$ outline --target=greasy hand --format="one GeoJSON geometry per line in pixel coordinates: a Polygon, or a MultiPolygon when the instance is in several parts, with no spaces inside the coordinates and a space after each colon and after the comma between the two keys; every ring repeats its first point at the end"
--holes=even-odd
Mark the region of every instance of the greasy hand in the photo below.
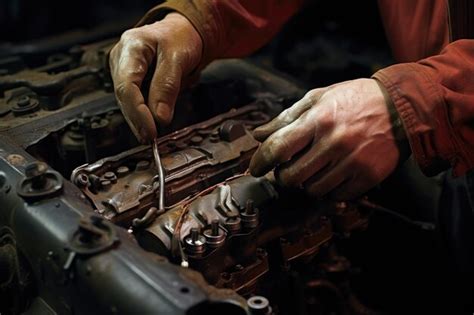
{"type": "Polygon", "coordinates": [[[202,50],[202,40],[192,24],[184,17],[177,13],[170,13],[163,20],[147,25],[129,30],[123,33],[120,40],[110,52],[109,63],[117,100],[133,132],[141,142],[149,141],[157,136],[156,122],[167,125],[173,116],[175,102],[183,81],[196,67],[200,61],[202,50]],[[150,66],[156,60],[156,69],[150,69],[153,73],[147,101],[140,90],[143,80],[150,66]]]}
{"type": "Polygon", "coordinates": [[[253,134],[257,140],[264,141],[254,155],[250,164],[250,170],[253,176],[261,176],[275,167],[276,178],[284,185],[302,187],[311,194],[321,197],[327,194],[334,199],[343,200],[354,198],[365,192],[386,178],[396,167],[400,155],[392,130],[389,113],[382,89],[374,79],[358,79],[337,84],[324,88],[311,90],[303,98],[267,124],[256,129],[253,134]]]}

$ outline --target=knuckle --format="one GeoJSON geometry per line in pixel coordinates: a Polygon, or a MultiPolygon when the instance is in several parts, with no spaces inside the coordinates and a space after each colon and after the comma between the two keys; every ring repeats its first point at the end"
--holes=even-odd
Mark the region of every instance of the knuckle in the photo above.
{"type": "Polygon", "coordinates": [[[147,39],[145,35],[141,30],[137,29],[131,29],[126,31],[121,35],[120,42],[123,47],[132,50],[138,50],[143,49],[148,46],[147,45],[147,39]]]}
{"type": "Polygon", "coordinates": [[[277,118],[277,121],[282,123],[284,124],[288,124],[292,122],[293,118],[292,112],[290,107],[289,109],[284,110],[277,118]]]}
{"type": "Polygon", "coordinates": [[[278,182],[283,186],[290,187],[294,187],[299,185],[299,182],[297,177],[291,170],[284,168],[286,169],[277,168],[275,171],[275,176],[278,182]]]}
{"type": "Polygon", "coordinates": [[[171,77],[168,76],[163,79],[158,88],[158,90],[162,97],[168,98],[175,94],[178,87],[177,88],[177,83],[175,78],[171,77]]]}
{"type": "Polygon", "coordinates": [[[170,50],[169,53],[169,62],[170,62],[175,65],[178,66],[180,65],[182,60],[185,59],[186,53],[186,51],[180,50],[170,50]]]}
{"type": "Polygon", "coordinates": [[[270,156],[277,162],[282,163],[280,162],[285,162],[285,152],[288,152],[289,147],[289,143],[288,142],[285,138],[281,137],[276,137],[274,134],[269,140],[268,146],[269,150],[268,151],[270,156]]]}
{"type": "Polygon", "coordinates": [[[309,91],[304,95],[304,97],[312,101],[316,101],[318,100],[320,96],[323,91],[323,89],[321,88],[317,88],[309,91]]]}
{"type": "Polygon", "coordinates": [[[126,42],[137,37],[138,34],[137,33],[136,29],[129,29],[122,33],[121,38],[120,36],[120,41],[122,42],[126,42]]]}
{"type": "Polygon", "coordinates": [[[309,91],[304,95],[305,98],[312,99],[318,94],[319,89],[313,89],[309,91]]]}
{"type": "Polygon", "coordinates": [[[167,55],[166,60],[169,64],[173,65],[173,73],[181,74],[188,73],[194,69],[195,64],[192,57],[190,52],[186,49],[167,48],[169,49],[164,53],[167,55]]]}
{"type": "Polygon", "coordinates": [[[327,114],[320,116],[318,120],[318,125],[323,129],[333,129],[335,125],[335,122],[332,116],[327,114]]]}
{"type": "Polygon", "coordinates": [[[116,84],[114,89],[115,93],[119,99],[121,99],[125,96],[126,96],[128,92],[130,87],[129,83],[123,82],[116,84]]]}

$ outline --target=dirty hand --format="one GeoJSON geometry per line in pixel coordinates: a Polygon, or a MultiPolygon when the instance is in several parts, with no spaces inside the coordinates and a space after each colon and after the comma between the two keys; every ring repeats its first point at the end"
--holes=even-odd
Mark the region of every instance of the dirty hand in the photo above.
{"type": "Polygon", "coordinates": [[[344,82],[327,87],[311,90],[303,98],[267,124],[256,129],[254,135],[256,139],[263,142],[254,155],[250,164],[251,175],[261,176],[275,167],[276,178],[282,185],[301,187],[311,194],[321,197],[327,194],[335,200],[345,200],[354,198],[365,192],[385,179],[396,167],[400,153],[394,136],[387,102],[389,102],[378,82],[372,79],[360,79],[344,82]]]}
{"type": "Polygon", "coordinates": [[[109,64],[118,103],[133,132],[141,142],[149,141],[157,136],[155,121],[165,125],[169,123],[173,116],[175,102],[182,84],[190,73],[196,68],[200,61],[202,50],[202,40],[192,24],[183,16],[177,13],[170,13],[162,20],[154,23],[129,30],[123,33],[120,40],[112,49],[109,56],[109,64]],[[140,88],[150,66],[156,61],[156,69],[150,69],[153,73],[147,100],[145,100],[140,88]]]}

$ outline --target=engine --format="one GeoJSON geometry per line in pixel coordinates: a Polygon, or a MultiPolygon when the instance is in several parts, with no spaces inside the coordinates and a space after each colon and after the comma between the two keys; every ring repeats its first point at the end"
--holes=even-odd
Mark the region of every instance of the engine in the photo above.
{"type": "Polygon", "coordinates": [[[105,53],[112,40],[84,46],[75,46],[60,54],[48,53],[33,62],[5,58],[1,60],[0,93],[0,190],[3,210],[0,214],[0,286],[2,313],[59,313],[63,314],[122,313],[241,314],[366,314],[372,312],[359,301],[351,288],[352,265],[344,255],[341,243],[368,226],[370,212],[358,203],[315,200],[300,191],[279,187],[271,173],[261,179],[249,176],[247,169],[251,157],[259,144],[252,136],[252,129],[267,122],[304,93],[295,83],[241,60],[220,61],[210,65],[204,72],[198,84],[183,93],[178,100],[176,119],[171,126],[160,131],[158,145],[165,173],[165,209],[159,209],[159,181],[151,147],[138,145],[115,102],[111,81],[105,66],[105,53]]]}

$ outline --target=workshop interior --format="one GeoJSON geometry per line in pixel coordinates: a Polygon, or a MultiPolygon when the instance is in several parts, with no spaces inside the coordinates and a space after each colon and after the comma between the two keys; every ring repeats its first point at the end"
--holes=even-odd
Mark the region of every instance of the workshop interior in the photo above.
{"type": "Polygon", "coordinates": [[[390,177],[357,200],[335,201],[328,198],[314,198],[298,189],[279,186],[272,172],[258,179],[248,174],[249,161],[260,143],[252,137],[252,130],[268,122],[299,99],[310,89],[360,77],[370,77],[375,71],[394,63],[375,1],[309,1],[268,44],[247,58],[216,60],[205,68],[195,83],[180,93],[171,125],[159,128],[159,137],[151,144],[139,144],[117,104],[107,62],[109,48],[151,8],[160,2],[155,0],[76,0],[66,1],[2,0],[0,10],[0,314],[366,314],[465,314],[464,302],[473,300],[457,275],[438,228],[438,207],[444,173],[431,177],[424,176],[411,157],[401,163],[390,177]]]}

